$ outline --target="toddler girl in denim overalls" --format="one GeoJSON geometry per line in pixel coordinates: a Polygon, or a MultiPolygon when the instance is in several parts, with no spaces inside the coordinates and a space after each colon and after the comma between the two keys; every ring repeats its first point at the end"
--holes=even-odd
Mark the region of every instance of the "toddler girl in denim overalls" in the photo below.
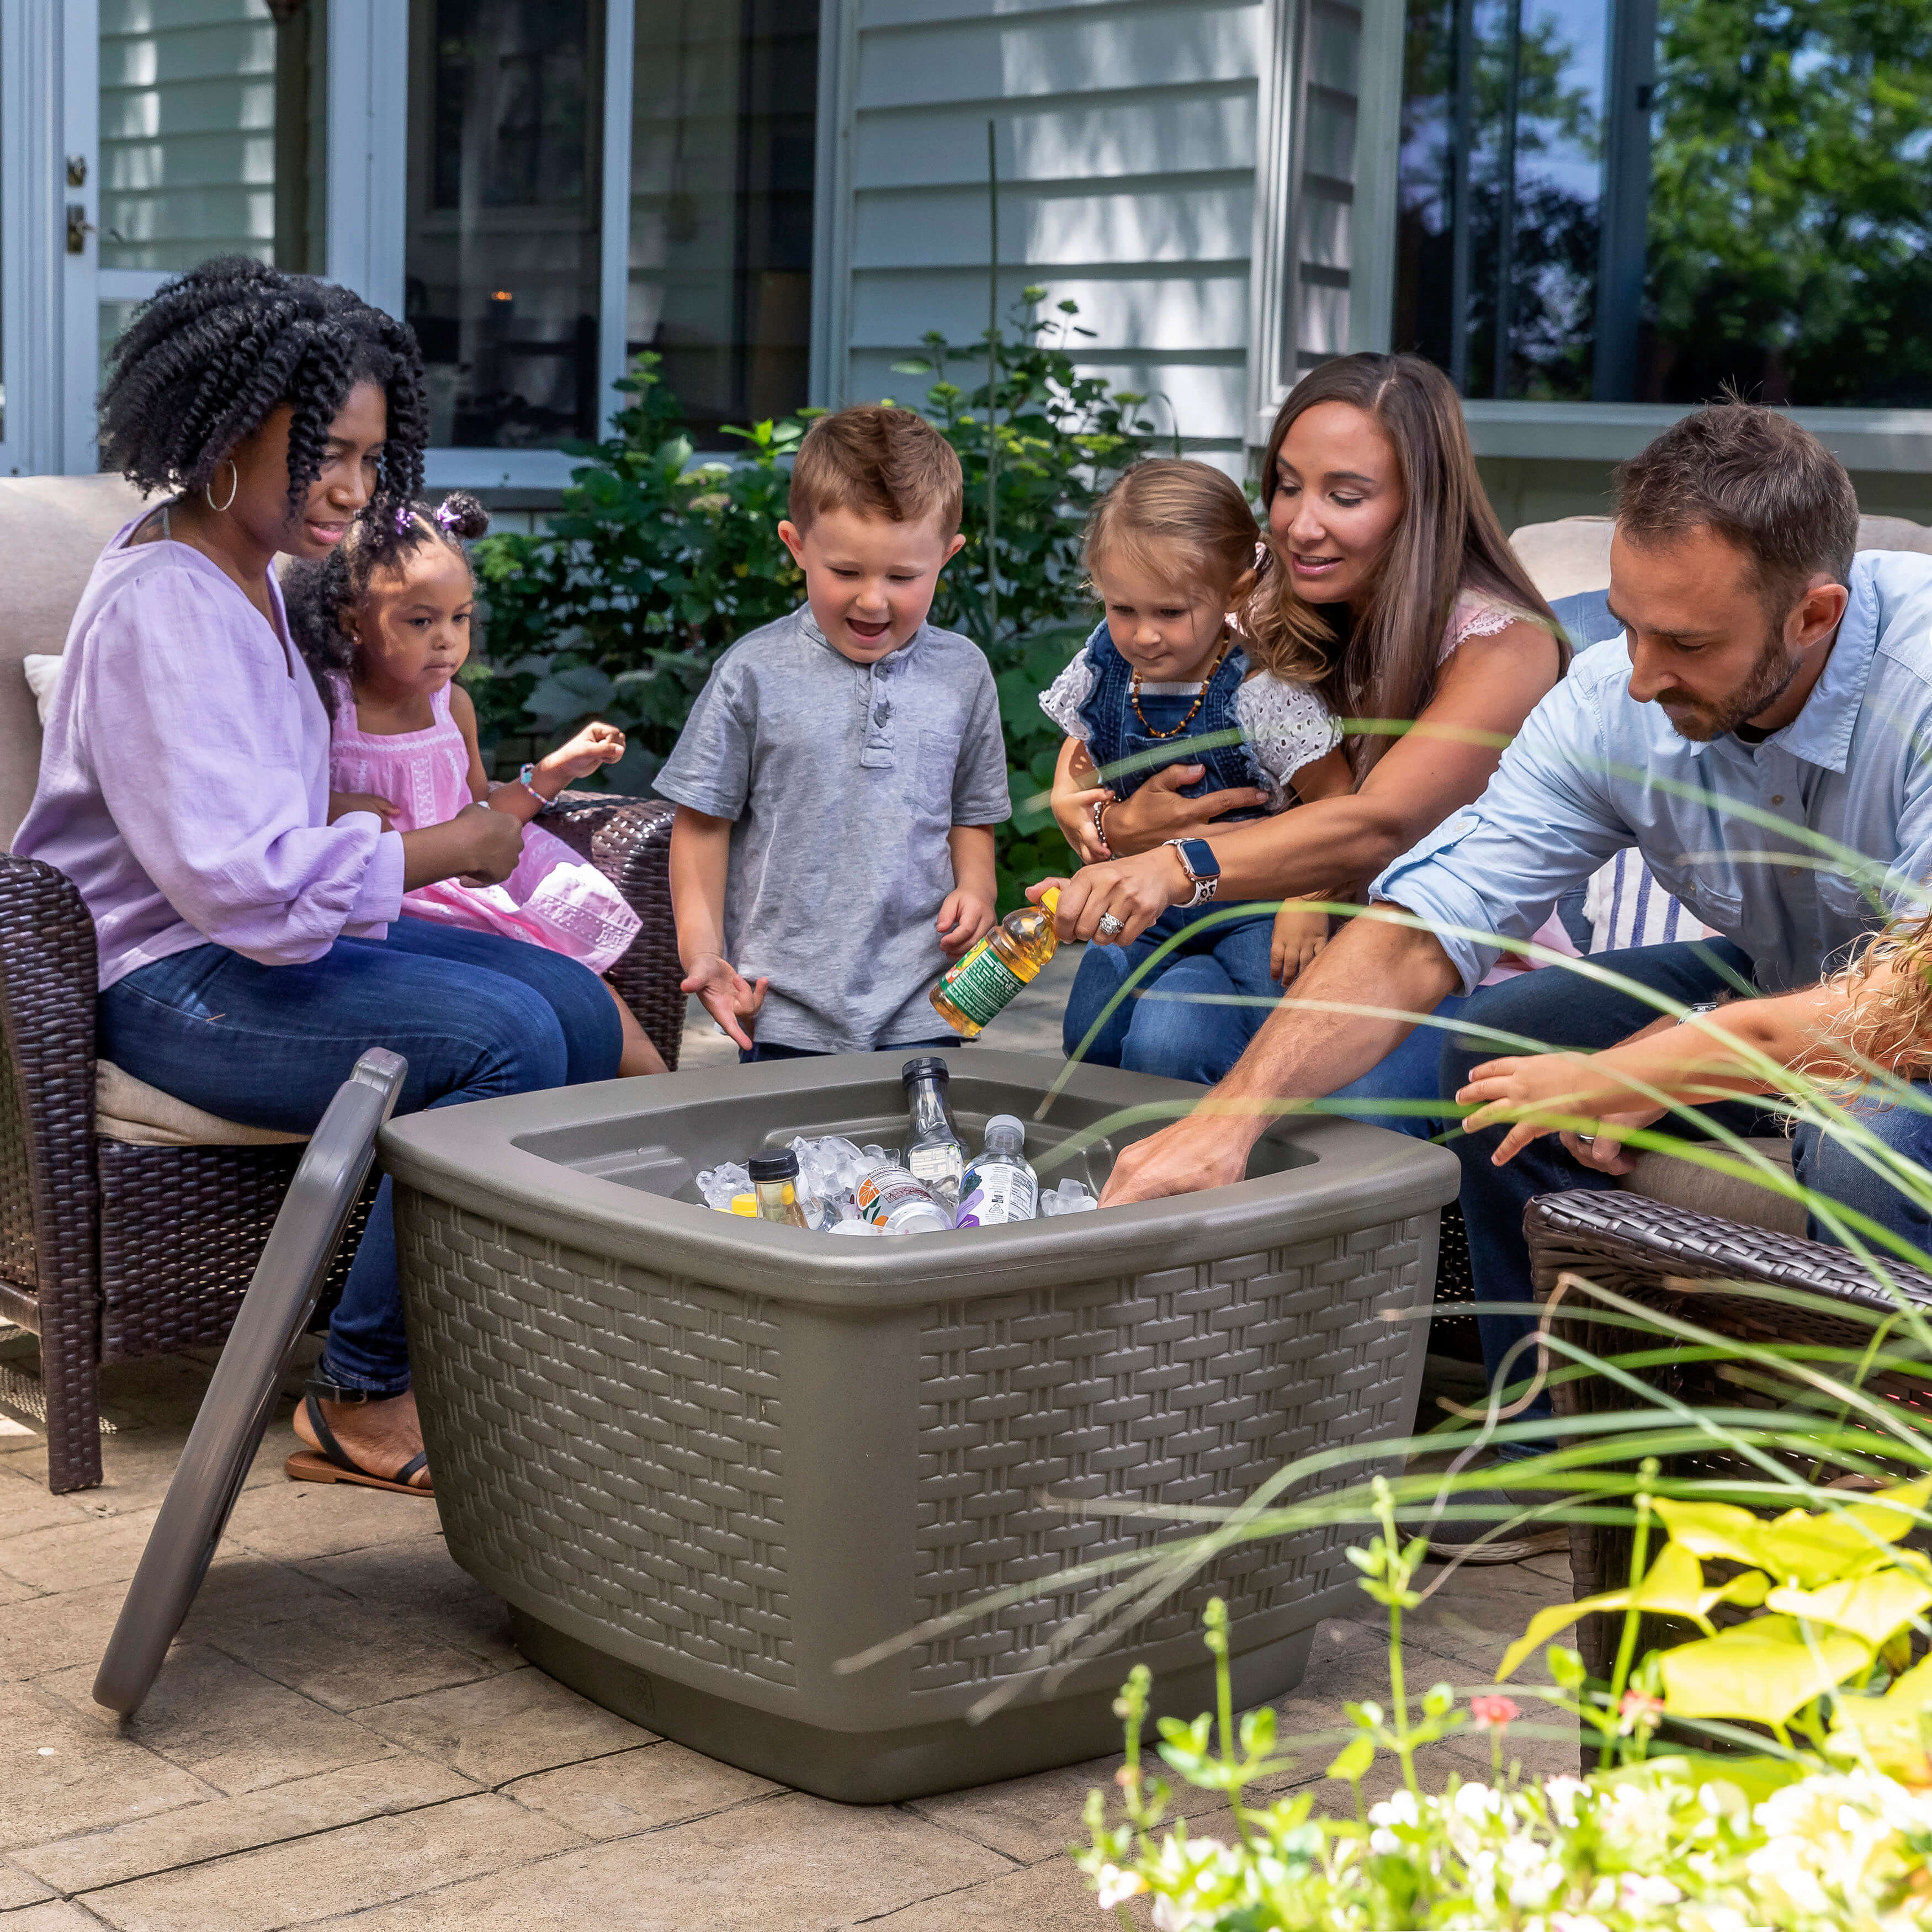
{"type": "MultiPolygon", "coordinates": [[[[1260,791],[1266,802],[1216,822],[1270,814],[1299,801],[1348,790],[1353,782],[1336,721],[1310,687],[1250,666],[1228,616],[1252,586],[1259,533],[1245,496],[1226,473],[1199,461],[1147,460],[1128,471],[1098,506],[1088,533],[1085,561],[1107,615],[1040,703],[1066,734],[1055,772],[1054,815],[1084,862],[1107,857],[1100,785],[1121,800],[1163,768],[1180,763],[1204,768],[1183,796],[1235,788],[1260,791]]],[[[1270,1005],[1327,937],[1328,916],[1294,902],[1173,908],[1125,949],[1107,949],[1123,980],[1167,941],[1177,940],[1085,1040],[1093,1019],[1078,998],[1069,1009],[1066,1049],[1097,1064],[1118,1065],[1135,999],[1228,998],[1232,984],[1246,1035],[1258,1029],[1270,1005]]],[[[1213,1072],[1174,1066],[1179,1076],[1211,1081],[1213,1072]]]]}

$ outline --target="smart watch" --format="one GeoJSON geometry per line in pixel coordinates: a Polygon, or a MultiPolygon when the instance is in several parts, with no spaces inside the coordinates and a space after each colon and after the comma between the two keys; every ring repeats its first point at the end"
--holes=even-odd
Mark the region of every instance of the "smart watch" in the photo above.
{"type": "Polygon", "coordinates": [[[1163,842],[1175,850],[1193,889],[1192,896],[1181,903],[1186,907],[1198,906],[1214,898],[1219,888],[1222,869],[1208,842],[1200,838],[1185,838],[1163,842]]]}

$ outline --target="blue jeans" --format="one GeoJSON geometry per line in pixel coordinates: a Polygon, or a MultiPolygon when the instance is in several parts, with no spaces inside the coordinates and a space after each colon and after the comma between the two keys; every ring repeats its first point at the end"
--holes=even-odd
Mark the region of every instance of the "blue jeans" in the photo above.
{"type": "MultiPolygon", "coordinates": [[[[1490,1160],[1505,1130],[1498,1126],[1454,1140],[1463,1169],[1460,1199],[1468,1232],[1474,1284],[1480,1300],[1522,1303],[1526,1314],[1479,1316],[1485,1361],[1493,1378],[1509,1348],[1533,1328],[1532,1292],[1522,1215],[1533,1196],[1565,1190],[1609,1190],[1612,1178],[1574,1162],[1554,1136],[1537,1138],[1501,1169],[1490,1160]]],[[[1614,1044],[1658,1017],[1657,1010],[1633,994],[1594,983],[1558,966],[1550,966],[1473,995],[1463,1018],[1556,1047],[1595,1051],[1614,1044]]],[[[1796,1135],[1793,1163],[1798,1182],[1820,1196],[1858,1209],[1923,1249],[1932,1245],[1927,1215],[1835,1141],[1802,1125],[1796,1135]]],[[[1748,981],[1751,962],[1736,945],[1720,938],[1595,955],[1591,962],[1690,1006],[1736,990],[1732,974],[1748,981]]],[[[1906,1107],[1878,1106],[1860,1110],[1864,1124],[1889,1144],[1922,1164],[1932,1164],[1932,1115],[1906,1107]]],[[[1442,1047],[1441,1091],[1452,1096],[1475,1064],[1516,1049],[1450,1034],[1442,1047]]],[[[1699,1109],[1702,1119],[1743,1136],[1781,1133],[1781,1124],[1745,1101],[1699,1109]]],[[[1658,1128],[1687,1138],[1699,1138],[1696,1115],[1669,1114],[1658,1128]]],[[[1814,1217],[1809,1232],[1822,1242],[1833,1238],[1814,1217]]],[[[1513,1379],[1534,1366],[1520,1356],[1513,1379]]]]}
{"type": "MultiPolygon", "coordinates": [[[[226,1119],[292,1132],[311,1130],[362,1052],[380,1045],[406,1057],[409,1069],[397,1113],[615,1077],[622,1043],[616,1007],[597,976],[578,962],[523,942],[404,917],[391,926],[386,941],[340,939],[323,957],[305,964],[268,968],[213,944],[184,951],[126,976],[98,998],[98,1052],[134,1076],[226,1119]]],[[[399,1394],[410,1384],[388,1180],[384,1178],[331,1324],[320,1372],[323,1379],[376,1395],[399,1394]]]]}
{"type": "Polygon", "coordinates": [[[1164,940],[1180,932],[1187,935],[1150,977],[1142,979],[1114,1010],[1083,1057],[1088,1063],[1209,1084],[1226,1076],[1267,1018],[1284,990],[1270,975],[1273,913],[1213,921],[1210,908],[1172,908],[1126,947],[1089,945],[1078,969],[1064,1018],[1064,1049],[1070,1058],[1129,974],[1164,940]]]}

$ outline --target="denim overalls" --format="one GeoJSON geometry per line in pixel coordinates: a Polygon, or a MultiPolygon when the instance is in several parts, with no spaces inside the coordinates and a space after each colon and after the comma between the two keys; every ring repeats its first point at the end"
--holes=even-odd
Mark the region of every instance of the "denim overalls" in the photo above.
{"type": "MultiPolygon", "coordinates": [[[[1269,976],[1274,909],[1246,914],[1216,900],[1200,908],[1172,908],[1130,946],[1090,946],[1082,961],[1063,1023],[1065,1051],[1072,1055],[1128,974],[1165,941],[1180,934],[1178,944],[1114,1008],[1082,1057],[1089,1062],[1208,1082],[1221,1078],[1263,1022],[1282,988],[1269,976]]],[[[1180,794],[1191,797],[1229,788],[1263,788],[1265,777],[1247,743],[1235,740],[1202,747],[1196,741],[1240,730],[1234,699],[1248,668],[1239,650],[1231,650],[1212,677],[1198,712],[1173,738],[1156,737],[1154,731],[1174,732],[1195,703],[1194,694],[1141,693],[1138,717],[1130,698],[1133,672],[1102,622],[1084,646],[1096,674],[1094,688],[1079,709],[1090,756],[1117,799],[1124,799],[1167,764],[1200,763],[1204,775],[1180,794]],[[1106,774],[1108,765],[1152,752],[1163,754],[1124,773],[1106,774]]],[[[1250,809],[1226,815],[1222,824],[1264,815],[1250,809]]]]}

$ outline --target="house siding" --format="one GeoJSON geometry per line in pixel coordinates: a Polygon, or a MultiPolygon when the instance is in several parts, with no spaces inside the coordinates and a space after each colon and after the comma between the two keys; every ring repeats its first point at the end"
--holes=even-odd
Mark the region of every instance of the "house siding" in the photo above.
{"type": "Polygon", "coordinates": [[[1045,288],[1044,314],[1063,299],[1078,303],[1081,365],[1114,384],[1155,395],[1162,430],[1178,428],[1186,448],[1238,472],[1244,461],[1259,72],[1264,37],[1262,0],[1084,0],[1051,5],[1020,0],[856,0],[843,212],[844,339],[830,358],[828,401],[903,394],[919,380],[892,370],[933,329],[964,347],[984,331],[988,310],[986,122],[994,122],[1001,186],[1000,296],[1004,312],[1030,283],[1045,288]]]}

